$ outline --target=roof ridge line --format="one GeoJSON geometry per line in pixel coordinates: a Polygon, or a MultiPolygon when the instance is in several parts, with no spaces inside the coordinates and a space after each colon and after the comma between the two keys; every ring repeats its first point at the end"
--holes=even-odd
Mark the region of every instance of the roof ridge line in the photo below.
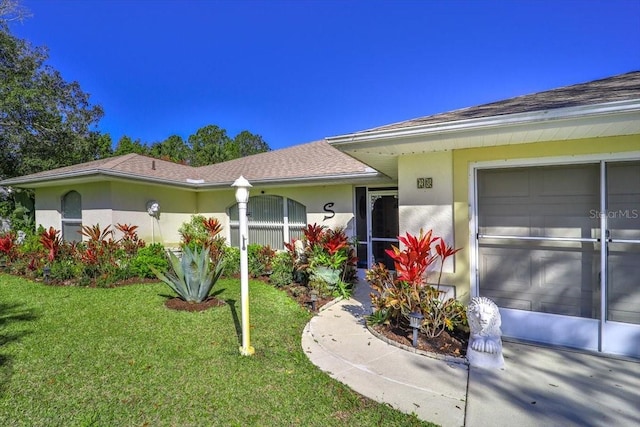
{"type": "Polygon", "coordinates": [[[105,169],[111,169],[117,166],[130,159],[140,155],[136,153],[130,153],[114,157],[112,158],[103,165],[105,169]]]}

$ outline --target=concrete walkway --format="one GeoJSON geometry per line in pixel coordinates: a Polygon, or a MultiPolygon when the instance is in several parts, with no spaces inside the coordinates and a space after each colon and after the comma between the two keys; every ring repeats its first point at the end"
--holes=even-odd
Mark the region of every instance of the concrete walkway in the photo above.
{"type": "Polygon", "coordinates": [[[307,324],[302,337],[302,346],[309,359],[321,369],[359,393],[380,402],[384,402],[401,411],[415,414],[421,419],[445,426],[640,426],[640,362],[510,342],[504,342],[505,370],[489,370],[470,368],[464,364],[429,357],[398,348],[375,337],[365,328],[364,317],[370,313],[367,284],[359,284],[353,298],[341,301],[323,310],[307,324]]]}

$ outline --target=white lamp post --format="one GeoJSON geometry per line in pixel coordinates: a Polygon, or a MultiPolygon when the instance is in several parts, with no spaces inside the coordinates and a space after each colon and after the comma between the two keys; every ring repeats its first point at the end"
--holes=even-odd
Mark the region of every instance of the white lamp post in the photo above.
{"type": "Polygon", "coordinates": [[[249,305],[248,270],[248,264],[247,237],[248,233],[247,212],[247,205],[249,198],[249,190],[252,186],[242,175],[231,185],[236,188],[235,196],[238,204],[239,215],[240,259],[241,297],[242,333],[242,347],[239,349],[241,354],[247,356],[254,354],[255,350],[250,344],[249,305]]]}

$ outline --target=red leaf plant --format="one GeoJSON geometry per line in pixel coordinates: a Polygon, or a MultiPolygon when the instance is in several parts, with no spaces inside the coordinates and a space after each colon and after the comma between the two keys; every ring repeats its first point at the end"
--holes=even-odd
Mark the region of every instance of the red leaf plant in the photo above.
{"type": "Polygon", "coordinates": [[[49,229],[42,232],[40,236],[40,242],[48,252],[48,261],[53,262],[57,255],[60,247],[61,242],[60,235],[60,231],[53,228],[55,227],[50,227],[49,229]]]}
{"type": "Polygon", "coordinates": [[[95,266],[99,263],[99,259],[102,251],[101,249],[92,247],[88,247],[86,250],[80,253],[80,258],[83,263],[89,266],[95,266]]]}
{"type": "Polygon", "coordinates": [[[127,254],[132,255],[137,254],[138,249],[145,246],[145,242],[139,239],[136,231],[139,227],[135,225],[123,224],[118,223],[115,227],[118,230],[123,233],[123,238],[119,242],[122,246],[127,254]]]}
{"type": "Polygon", "coordinates": [[[379,322],[393,321],[398,325],[408,320],[410,313],[419,312],[424,316],[420,328],[428,337],[438,337],[445,329],[452,330],[458,325],[463,325],[466,321],[464,306],[453,298],[445,299],[443,293],[439,288],[444,264],[447,258],[457,253],[461,249],[454,249],[446,244],[441,237],[435,237],[431,230],[425,234],[422,229],[417,237],[408,233],[397,238],[403,245],[403,251],[394,246],[385,252],[394,260],[397,275],[395,279],[382,263],[375,266],[367,272],[366,278],[375,292],[371,293],[372,302],[379,322]],[[427,274],[429,269],[437,260],[440,264],[437,285],[432,286],[427,283],[427,274]]]}
{"type": "Polygon", "coordinates": [[[454,255],[463,248],[454,249],[450,246],[446,245],[445,241],[441,238],[439,238],[439,243],[435,246],[438,257],[440,257],[440,267],[438,279],[438,290],[442,275],[444,264],[447,258],[454,255]]]}
{"type": "Polygon", "coordinates": [[[0,252],[4,253],[7,257],[9,261],[13,260],[15,256],[15,233],[9,232],[0,238],[0,252]]]}
{"type": "Polygon", "coordinates": [[[321,244],[324,237],[325,231],[325,227],[319,225],[315,224],[308,224],[302,231],[306,239],[306,242],[312,247],[318,244],[321,244]]]}
{"type": "Polygon", "coordinates": [[[107,236],[111,240],[113,236],[113,230],[110,229],[112,225],[108,225],[101,231],[99,224],[91,226],[84,226],[83,224],[81,231],[79,231],[80,234],[88,238],[89,242],[102,243],[107,243],[107,236]]]}
{"type": "Polygon", "coordinates": [[[210,238],[212,238],[216,236],[221,232],[223,227],[222,226],[217,218],[210,217],[212,218],[203,219],[202,223],[204,227],[209,234],[210,238]]]}
{"type": "Polygon", "coordinates": [[[138,240],[137,231],[136,231],[139,227],[135,225],[117,223],[115,227],[115,228],[123,233],[123,239],[127,239],[136,241],[138,240]]]}
{"type": "Polygon", "coordinates": [[[431,245],[439,239],[434,237],[431,229],[425,235],[421,228],[420,233],[417,237],[407,233],[405,237],[401,236],[398,237],[399,242],[405,246],[404,251],[393,245],[385,251],[393,259],[398,279],[407,282],[412,286],[414,290],[423,286],[426,282],[425,274],[430,265],[437,259],[436,255],[432,254],[431,245]]]}
{"type": "Polygon", "coordinates": [[[348,242],[344,239],[340,238],[340,236],[333,236],[326,241],[323,245],[324,249],[328,251],[330,255],[334,255],[343,248],[348,247],[348,242]]]}

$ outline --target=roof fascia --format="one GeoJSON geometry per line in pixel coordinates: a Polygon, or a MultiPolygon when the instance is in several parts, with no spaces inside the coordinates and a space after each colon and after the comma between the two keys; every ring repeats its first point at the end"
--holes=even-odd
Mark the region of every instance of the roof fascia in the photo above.
{"type": "MultiPolygon", "coordinates": [[[[350,184],[355,182],[366,181],[389,180],[387,176],[377,171],[360,173],[305,177],[264,179],[250,180],[251,184],[255,186],[272,186],[276,185],[281,186],[311,185],[345,183],[344,181],[348,180],[350,184]]],[[[208,189],[224,189],[230,187],[233,181],[212,183],[198,185],[198,188],[203,190],[208,189]]]]}
{"type": "Polygon", "coordinates": [[[20,177],[8,179],[0,182],[3,186],[15,186],[27,188],[43,187],[52,181],[58,181],[103,176],[150,183],[167,185],[176,187],[191,188],[195,187],[192,183],[179,181],[155,178],[150,178],[134,174],[121,172],[107,171],[100,169],[85,170],[35,177],[31,178],[27,177],[20,177]]]}
{"type": "MultiPolygon", "coordinates": [[[[163,179],[149,178],[133,174],[94,169],[89,170],[49,175],[42,177],[35,177],[31,179],[13,178],[1,181],[0,185],[28,188],[35,188],[55,185],[52,181],[62,181],[95,177],[117,178],[117,179],[155,184],[193,190],[203,190],[230,187],[234,181],[210,183],[202,182],[196,179],[183,181],[174,181],[163,179]]],[[[289,178],[285,179],[260,179],[251,182],[256,185],[281,185],[285,186],[323,184],[330,184],[347,180],[354,181],[386,179],[386,175],[374,170],[368,172],[322,176],[289,178]]]]}
{"type": "Polygon", "coordinates": [[[494,116],[437,123],[376,131],[366,131],[325,138],[329,143],[337,148],[346,148],[350,145],[365,145],[369,142],[433,135],[438,134],[469,131],[509,126],[533,124],[547,121],[588,118],[596,116],[613,115],[631,113],[640,111],[640,99],[620,101],[575,107],[570,107],[494,116]]]}

